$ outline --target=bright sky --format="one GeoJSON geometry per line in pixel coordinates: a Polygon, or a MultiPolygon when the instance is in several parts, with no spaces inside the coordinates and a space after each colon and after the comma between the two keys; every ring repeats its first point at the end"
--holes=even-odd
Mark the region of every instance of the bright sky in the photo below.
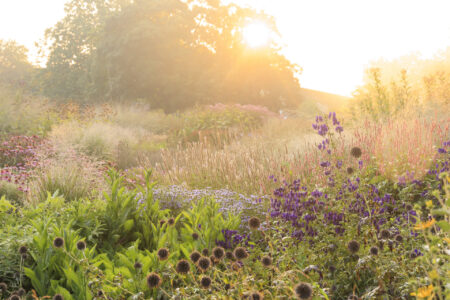
{"type": "MultiPolygon", "coordinates": [[[[414,52],[420,52],[426,57],[430,57],[437,51],[450,46],[450,0],[276,0],[234,0],[235,2],[248,4],[275,16],[285,48],[284,52],[287,57],[300,65],[304,69],[299,82],[304,87],[345,95],[349,95],[362,80],[364,68],[370,61],[382,58],[391,59],[414,52]]],[[[32,49],[35,42],[42,37],[45,29],[51,26],[64,16],[63,7],[65,0],[0,0],[0,39],[14,39],[32,49]]]]}

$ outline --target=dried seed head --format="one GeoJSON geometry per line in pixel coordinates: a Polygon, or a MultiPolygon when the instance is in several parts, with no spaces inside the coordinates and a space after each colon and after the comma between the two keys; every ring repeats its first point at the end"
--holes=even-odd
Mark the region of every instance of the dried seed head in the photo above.
{"type": "Polygon", "coordinates": [[[155,274],[154,272],[147,275],[147,284],[150,289],[156,288],[160,286],[162,282],[162,280],[160,276],[156,273],[155,274]]]}
{"type": "Polygon", "coordinates": [[[310,299],[313,293],[313,290],[310,284],[302,282],[302,283],[297,284],[294,289],[296,294],[298,298],[302,300],[306,300],[310,299]]]}
{"type": "Polygon", "coordinates": [[[361,149],[358,147],[353,147],[350,152],[350,153],[353,157],[357,158],[361,157],[362,153],[361,149]]]}
{"type": "Polygon", "coordinates": [[[252,230],[255,230],[259,228],[261,223],[260,219],[257,217],[254,217],[250,218],[248,222],[249,226],[252,230]]]}
{"type": "Polygon", "coordinates": [[[268,256],[264,256],[261,260],[262,264],[266,267],[268,267],[272,265],[272,258],[268,256]]]}
{"type": "Polygon", "coordinates": [[[224,248],[220,247],[215,247],[212,251],[213,255],[216,259],[220,260],[225,256],[225,252],[224,248]]]}
{"type": "Polygon", "coordinates": [[[190,258],[193,263],[198,263],[196,262],[200,259],[201,255],[200,252],[196,251],[194,251],[190,254],[190,258]]]}
{"type": "Polygon", "coordinates": [[[243,247],[237,247],[234,251],[234,257],[235,255],[236,259],[241,260],[246,259],[248,256],[247,250],[243,247]]]}
{"type": "Polygon", "coordinates": [[[61,248],[64,244],[64,240],[60,237],[56,237],[53,242],[54,247],[59,248],[61,248]]]}
{"type": "Polygon", "coordinates": [[[169,250],[166,248],[162,248],[157,251],[157,255],[159,259],[159,260],[164,261],[168,259],[169,255],[169,250]]]}
{"type": "Polygon", "coordinates": [[[353,253],[353,254],[358,252],[360,248],[360,244],[355,240],[353,240],[349,242],[347,246],[348,250],[352,253],[353,253]]]}
{"type": "Polygon", "coordinates": [[[176,269],[177,273],[184,274],[188,273],[190,270],[190,264],[187,260],[183,259],[177,262],[176,269]]]}

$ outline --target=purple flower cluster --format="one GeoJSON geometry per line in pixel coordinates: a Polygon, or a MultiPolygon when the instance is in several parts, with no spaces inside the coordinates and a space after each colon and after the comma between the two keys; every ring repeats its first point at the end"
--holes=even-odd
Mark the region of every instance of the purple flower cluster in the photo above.
{"type": "Polygon", "coordinates": [[[235,230],[229,230],[225,229],[227,230],[222,230],[222,233],[224,237],[224,241],[216,241],[217,245],[222,247],[225,249],[233,249],[237,246],[239,245],[243,245],[248,246],[249,244],[250,238],[250,234],[239,234],[239,232],[235,230]]]}

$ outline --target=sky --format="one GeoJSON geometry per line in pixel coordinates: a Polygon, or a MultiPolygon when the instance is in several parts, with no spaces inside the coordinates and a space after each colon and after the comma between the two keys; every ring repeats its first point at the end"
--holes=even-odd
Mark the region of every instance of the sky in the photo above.
{"type": "MultiPolygon", "coordinates": [[[[275,16],[282,40],[283,54],[304,69],[299,82],[304,87],[349,96],[362,81],[364,70],[370,62],[381,58],[390,59],[413,53],[420,53],[425,57],[430,57],[438,51],[450,46],[450,0],[292,0],[231,0],[242,4],[246,4],[275,16]]],[[[28,47],[32,56],[36,54],[34,43],[43,37],[45,29],[52,26],[64,16],[64,0],[0,0],[0,39],[13,39],[28,47]]]]}

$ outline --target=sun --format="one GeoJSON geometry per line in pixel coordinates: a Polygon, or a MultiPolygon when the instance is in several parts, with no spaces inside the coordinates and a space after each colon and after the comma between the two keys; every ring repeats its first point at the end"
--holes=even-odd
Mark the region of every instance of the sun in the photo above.
{"type": "Polygon", "coordinates": [[[270,41],[271,32],[268,26],[262,22],[254,22],[249,24],[243,28],[243,39],[245,43],[249,46],[253,48],[263,47],[268,45],[270,41]]]}

